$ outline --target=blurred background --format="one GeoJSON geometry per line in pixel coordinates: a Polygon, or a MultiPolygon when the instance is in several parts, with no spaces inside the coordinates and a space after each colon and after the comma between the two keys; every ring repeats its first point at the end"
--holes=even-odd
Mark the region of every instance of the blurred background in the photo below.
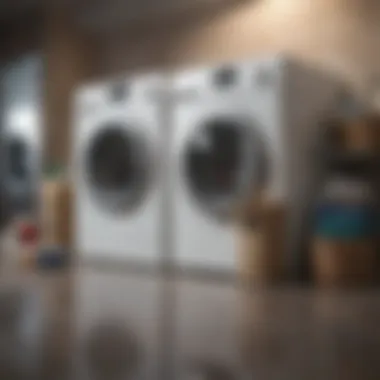
{"type": "Polygon", "coordinates": [[[378,285],[380,277],[379,247],[380,51],[380,2],[371,0],[2,0],[0,6],[0,124],[1,132],[0,237],[0,378],[9,379],[306,379],[379,379],[380,369],[375,357],[380,350],[378,285]]]}

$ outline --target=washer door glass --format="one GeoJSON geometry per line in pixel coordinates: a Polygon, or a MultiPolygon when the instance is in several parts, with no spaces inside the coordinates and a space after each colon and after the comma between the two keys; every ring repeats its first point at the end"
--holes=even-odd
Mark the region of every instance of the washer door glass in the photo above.
{"type": "Polygon", "coordinates": [[[242,193],[258,184],[258,169],[262,162],[259,152],[263,148],[255,137],[254,128],[235,120],[215,119],[204,124],[192,134],[186,146],[184,155],[185,175],[190,191],[194,199],[203,210],[207,210],[213,217],[222,220],[229,216],[242,193]]]}
{"type": "Polygon", "coordinates": [[[110,211],[115,212],[135,209],[141,202],[147,186],[144,184],[149,166],[147,162],[147,156],[148,152],[144,148],[142,138],[132,129],[125,126],[124,125],[104,125],[91,141],[89,149],[86,156],[89,181],[91,192],[96,197],[96,201],[110,211]]]}
{"type": "Polygon", "coordinates": [[[9,175],[13,181],[27,181],[29,176],[28,157],[28,148],[24,141],[20,139],[12,138],[9,143],[9,175]]]}
{"type": "Polygon", "coordinates": [[[32,172],[34,169],[32,164],[33,160],[31,153],[30,147],[22,137],[16,137],[12,136],[7,140],[6,147],[6,187],[13,210],[19,212],[29,210],[33,207],[35,200],[36,182],[35,173],[32,172]]]}

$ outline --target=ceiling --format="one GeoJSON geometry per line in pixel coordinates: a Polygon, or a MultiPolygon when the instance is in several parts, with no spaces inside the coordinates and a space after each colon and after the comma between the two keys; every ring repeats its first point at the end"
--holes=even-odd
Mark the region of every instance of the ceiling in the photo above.
{"type": "Polygon", "coordinates": [[[1,0],[0,3],[0,18],[2,19],[6,19],[18,13],[28,11],[29,9],[33,9],[41,3],[41,1],[39,0],[1,0]]]}
{"type": "Polygon", "coordinates": [[[72,13],[77,23],[82,27],[90,31],[101,31],[110,30],[130,24],[134,24],[144,20],[165,16],[179,12],[184,12],[217,6],[224,4],[230,4],[243,0],[0,0],[0,21],[7,21],[18,14],[54,5],[55,4],[67,7],[72,13]]]}
{"type": "Polygon", "coordinates": [[[91,30],[108,30],[129,24],[135,24],[143,20],[158,18],[181,12],[186,12],[220,5],[235,2],[239,0],[94,0],[81,0],[81,6],[76,8],[76,16],[80,25],[91,30]]]}

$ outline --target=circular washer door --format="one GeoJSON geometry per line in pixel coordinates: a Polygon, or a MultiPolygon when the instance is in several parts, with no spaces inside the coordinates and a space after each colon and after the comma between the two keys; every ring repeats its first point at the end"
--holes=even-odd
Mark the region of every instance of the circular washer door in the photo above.
{"type": "Polygon", "coordinates": [[[148,155],[148,150],[144,140],[144,136],[136,130],[130,127],[120,124],[115,123],[102,126],[90,142],[89,147],[85,155],[87,176],[90,191],[96,201],[103,209],[113,213],[128,212],[134,212],[142,202],[147,191],[147,182],[150,165],[148,155]]]}
{"type": "Polygon", "coordinates": [[[36,175],[34,171],[31,148],[27,141],[22,136],[12,136],[7,140],[6,147],[6,187],[13,205],[12,207],[17,211],[26,210],[32,207],[35,199],[36,175]]]}
{"type": "Polygon", "coordinates": [[[266,173],[263,142],[260,138],[256,128],[236,119],[215,118],[206,122],[197,128],[186,143],[183,156],[185,177],[187,185],[194,201],[202,210],[206,212],[216,220],[223,221],[229,218],[237,202],[243,194],[253,190],[263,182],[266,173]]]}
{"type": "Polygon", "coordinates": [[[22,183],[28,182],[30,178],[29,157],[29,150],[28,146],[24,140],[20,138],[14,137],[10,139],[8,147],[8,174],[12,181],[16,181],[22,183]]]}

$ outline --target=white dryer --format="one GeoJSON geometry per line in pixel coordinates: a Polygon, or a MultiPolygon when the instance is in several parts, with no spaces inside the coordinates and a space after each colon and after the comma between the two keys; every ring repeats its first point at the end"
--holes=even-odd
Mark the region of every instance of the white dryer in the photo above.
{"type": "Polygon", "coordinates": [[[159,233],[161,200],[160,167],[157,158],[160,153],[160,111],[157,100],[157,95],[164,81],[160,75],[149,74],[144,76],[114,80],[109,82],[89,85],[78,90],[75,102],[75,119],[73,133],[74,156],[73,165],[75,193],[75,244],[80,258],[84,260],[90,259],[112,261],[129,260],[141,263],[157,263],[159,256],[159,233]]]}
{"type": "MultiPolygon", "coordinates": [[[[268,199],[287,203],[294,201],[298,206],[309,176],[310,152],[310,143],[313,139],[313,134],[323,118],[329,113],[340,93],[340,86],[328,76],[279,56],[221,65],[217,67],[189,70],[177,74],[174,79],[174,89],[177,104],[174,111],[172,151],[174,200],[174,260],[177,267],[185,269],[201,269],[232,272],[235,267],[235,239],[232,220],[233,211],[239,198],[263,188],[268,199]]],[[[299,207],[293,207],[291,220],[301,217],[299,207]]]]}

